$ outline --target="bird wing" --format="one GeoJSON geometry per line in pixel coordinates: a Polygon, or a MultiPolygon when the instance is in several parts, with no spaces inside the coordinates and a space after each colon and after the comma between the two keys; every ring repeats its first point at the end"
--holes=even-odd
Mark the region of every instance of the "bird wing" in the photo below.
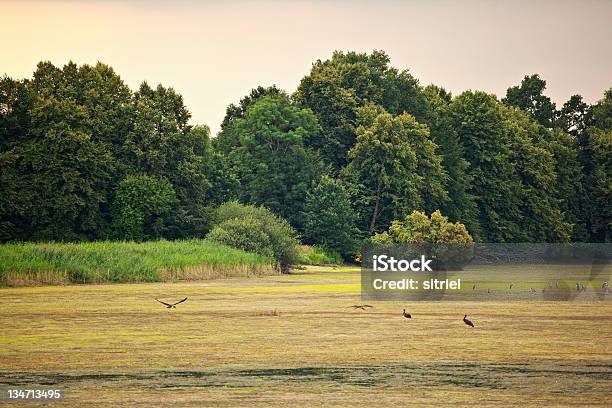
{"type": "Polygon", "coordinates": [[[181,303],[186,301],[188,299],[186,296],[185,298],[173,304],[173,306],[181,303]]]}
{"type": "Polygon", "coordinates": [[[364,306],[362,307],[373,308],[373,306],[369,305],[362,305],[364,306]]]}
{"type": "Polygon", "coordinates": [[[156,301],[164,305],[168,306],[172,306],[171,304],[161,301],[157,299],[155,299],[156,301]]]}

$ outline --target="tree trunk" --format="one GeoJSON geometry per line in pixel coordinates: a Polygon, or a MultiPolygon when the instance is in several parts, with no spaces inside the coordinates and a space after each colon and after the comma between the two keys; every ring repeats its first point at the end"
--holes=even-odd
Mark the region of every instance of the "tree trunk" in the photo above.
{"type": "Polygon", "coordinates": [[[376,222],[378,215],[380,200],[380,191],[381,185],[380,180],[379,178],[377,186],[376,199],[375,206],[372,217],[370,225],[370,235],[372,235],[375,229],[376,223],[376,222]]]}

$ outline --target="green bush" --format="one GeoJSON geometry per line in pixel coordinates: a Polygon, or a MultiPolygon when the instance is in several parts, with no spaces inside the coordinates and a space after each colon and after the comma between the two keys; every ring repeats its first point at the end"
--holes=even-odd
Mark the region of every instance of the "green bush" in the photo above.
{"type": "Polygon", "coordinates": [[[310,246],[304,245],[300,247],[300,263],[307,265],[317,265],[340,264],[343,262],[343,258],[339,253],[332,251],[326,250],[322,248],[315,246],[310,246]]]}
{"type": "Polygon", "coordinates": [[[221,243],[228,246],[241,249],[247,252],[252,252],[272,258],[274,258],[270,237],[262,228],[260,221],[250,216],[243,218],[232,218],[225,221],[216,227],[208,234],[207,239],[214,242],[221,243]]]}
{"type": "Polygon", "coordinates": [[[236,248],[257,253],[266,256],[272,256],[283,272],[287,271],[289,265],[297,263],[299,260],[297,247],[298,243],[297,234],[287,221],[277,216],[266,208],[240,204],[236,202],[229,202],[218,207],[215,216],[215,225],[207,237],[211,241],[216,242],[236,248]]]}
{"type": "Polygon", "coordinates": [[[429,218],[424,212],[414,211],[403,220],[394,220],[388,231],[375,235],[372,239],[373,243],[388,244],[459,244],[468,244],[473,242],[473,239],[463,224],[449,222],[447,217],[443,216],[438,209],[429,218]]]}

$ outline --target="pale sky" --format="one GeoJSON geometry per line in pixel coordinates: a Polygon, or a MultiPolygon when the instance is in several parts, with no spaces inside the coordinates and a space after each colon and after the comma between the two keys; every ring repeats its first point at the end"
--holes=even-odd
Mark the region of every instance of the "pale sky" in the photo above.
{"type": "Polygon", "coordinates": [[[133,90],[144,80],[173,87],[182,95],[192,115],[191,124],[207,124],[216,134],[228,104],[235,103],[255,86],[275,84],[289,92],[294,91],[315,60],[329,58],[334,50],[370,52],[374,49],[386,50],[394,67],[409,70],[424,85],[435,83],[457,94],[468,89],[477,89],[503,96],[508,87],[519,83],[525,74],[538,73],[547,81],[549,95],[559,106],[575,93],[583,95],[588,103],[595,102],[612,83],[612,1],[321,1],[242,0],[216,1],[0,1],[0,73],[16,78],[30,77],[38,61],[48,60],[61,67],[71,59],[79,64],[102,62],[111,65],[133,90]]]}

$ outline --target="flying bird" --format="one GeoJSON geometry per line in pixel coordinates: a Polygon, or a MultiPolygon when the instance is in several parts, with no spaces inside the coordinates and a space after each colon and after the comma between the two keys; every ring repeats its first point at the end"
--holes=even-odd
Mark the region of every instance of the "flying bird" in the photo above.
{"type": "Polygon", "coordinates": [[[168,308],[176,308],[176,304],[177,305],[183,302],[184,302],[188,299],[186,296],[185,298],[179,301],[172,304],[161,301],[157,299],[154,299],[158,302],[164,305],[168,308]]]}
{"type": "Polygon", "coordinates": [[[463,319],[463,322],[468,326],[474,327],[474,325],[468,318],[467,320],[467,315],[465,315],[463,319]]]}
{"type": "Polygon", "coordinates": [[[412,317],[410,313],[407,313],[405,309],[403,311],[403,317],[405,317],[407,319],[411,319],[412,317]]]}
{"type": "Polygon", "coordinates": [[[373,308],[373,306],[369,305],[354,305],[349,307],[352,307],[350,308],[366,310],[366,308],[373,308]]]}

